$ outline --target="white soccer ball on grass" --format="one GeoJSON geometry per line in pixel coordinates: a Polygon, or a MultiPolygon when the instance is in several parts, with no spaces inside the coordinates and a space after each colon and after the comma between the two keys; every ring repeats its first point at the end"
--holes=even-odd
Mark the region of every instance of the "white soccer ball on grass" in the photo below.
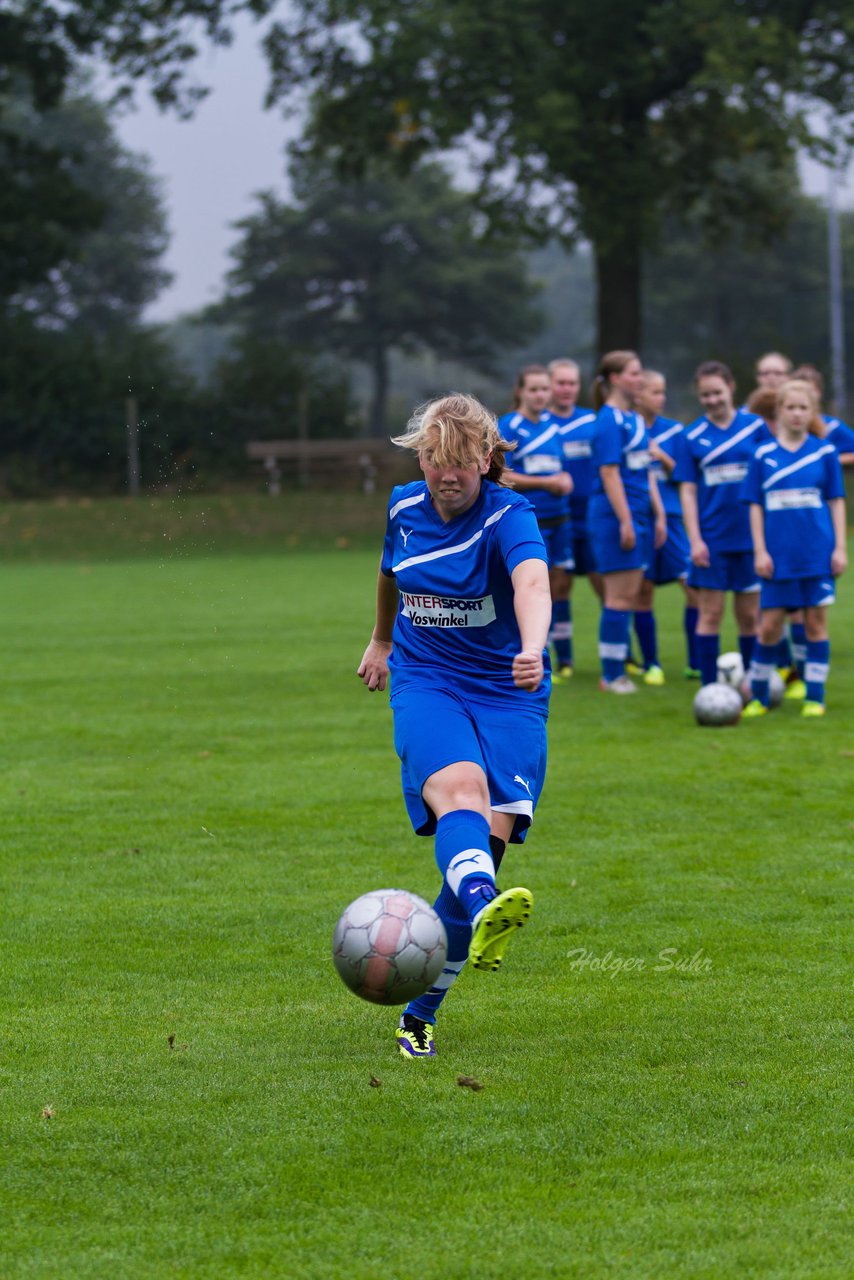
{"type": "Polygon", "coordinates": [[[721,682],[703,685],[694,698],[693,709],[696,720],[700,725],[718,727],[737,724],[743,708],[742,698],[738,689],[721,682]]]}
{"type": "Polygon", "coordinates": [[[447,955],[447,938],[443,924],[431,906],[419,896],[402,889],[382,889],[368,892],[349,904],[338,919],[333,938],[333,960],[340,977],[352,991],[363,999],[382,1005],[400,1005],[418,997],[431,988],[444,967],[447,955]]]}

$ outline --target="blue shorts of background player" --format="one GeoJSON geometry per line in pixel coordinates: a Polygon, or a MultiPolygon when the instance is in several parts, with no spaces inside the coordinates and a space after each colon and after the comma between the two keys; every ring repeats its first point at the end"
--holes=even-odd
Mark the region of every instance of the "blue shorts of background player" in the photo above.
{"type": "Polygon", "coordinates": [[[632,517],[636,538],[635,547],[630,550],[623,550],[620,545],[619,525],[612,513],[600,515],[597,509],[599,505],[594,499],[589,506],[587,530],[596,570],[600,575],[635,569],[646,570],[652,561],[654,546],[654,533],[652,523],[632,511],[632,517]]]}
{"type": "Polygon", "coordinates": [[[567,518],[554,523],[538,521],[538,526],[545,545],[550,568],[560,568],[570,573],[575,572],[575,561],[573,551],[573,528],[571,519],[567,518]]]}
{"type": "Polygon", "coordinates": [[[763,610],[778,608],[794,611],[806,608],[822,607],[835,603],[835,585],[833,577],[812,577],[812,578],[781,580],[763,580],[761,584],[760,605],[763,610]]]}
{"type": "Polygon", "coordinates": [[[391,704],[393,710],[395,747],[401,760],[403,791],[407,812],[417,835],[434,835],[437,820],[422,798],[423,783],[434,773],[462,759],[478,764],[487,776],[491,810],[516,815],[509,842],[523,843],[545,779],[547,755],[546,718],[541,707],[525,707],[519,700],[504,702],[481,700],[437,681],[434,688],[425,688],[422,680],[418,686],[408,685],[392,689],[391,704]]]}
{"type": "Polygon", "coordinates": [[[587,576],[596,572],[595,562],[593,556],[592,549],[586,527],[579,530],[575,528],[573,534],[572,550],[574,565],[573,573],[577,576],[587,576]]]}
{"type": "Polygon", "coordinates": [[[754,593],[760,591],[760,581],[755,569],[753,551],[716,551],[709,547],[710,565],[706,567],[691,565],[687,584],[693,588],[738,593],[754,593]]]}
{"type": "Polygon", "coordinates": [[[669,514],[667,518],[667,538],[662,547],[653,551],[651,563],[645,574],[646,579],[657,585],[663,585],[687,578],[690,568],[690,548],[683,522],[677,515],[669,514]]]}

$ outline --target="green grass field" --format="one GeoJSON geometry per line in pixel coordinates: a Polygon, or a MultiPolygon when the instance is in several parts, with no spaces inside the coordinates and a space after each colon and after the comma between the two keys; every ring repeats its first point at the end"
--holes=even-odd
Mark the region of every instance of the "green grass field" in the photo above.
{"type": "Polygon", "coordinates": [[[438,1059],[420,1064],[396,1057],[393,1012],[361,1003],[342,986],[330,963],[330,934],[341,907],[366,889],[395,884],[432,898],[437,884],[431,844],[413,837],[404,815],[387,698],[368,694],[353,675],[371,626],[382,500],[305,495],[273,504],[266,498],[0,507],[2,1038],[0,1045],[0,1277],[284,1277],[311,1280],[569,1278],[847,1277],[851,1275],[851,852],[854,823],[854,578],[831,617],[833,660],[825,721],[801,721],[793,705],[732,730],[699,730],[689,713],[694,687],[682,681],[681,598],[673,587],[658,598],[668,686],[622,700],[597,693],[594,601],[584,582],[576,590],[578,677],[553,693],[548,784],[529,843],[510,852],[503,882],[528,884],[537,908],[499,975],[464,974],[437,1024],[438,1059]],[[460,1072],[482,1081],[480,1093],[457,1085],[460,1072]]]}

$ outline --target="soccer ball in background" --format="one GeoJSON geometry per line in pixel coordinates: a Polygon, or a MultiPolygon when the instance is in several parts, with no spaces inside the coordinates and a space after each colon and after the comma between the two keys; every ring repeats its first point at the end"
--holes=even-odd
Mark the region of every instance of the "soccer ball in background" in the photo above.
{"type": "Polygon", "coordinates": [[[431,906],[418,896],[402,889],[382,889],[368,892],[349,904],[338,919],[333,938],[333,960],[340,977],[351,990],[363,999],[382,1005],[400,1005],[416,998],[431,988],[444,967],[447,955],[447,939],[443,924],[431,906]]]}
{"type": "MultiPolygon", "coordinates": [[[[785,691],[784,681],[777,671],[772,671],[769,683],[769,708],[774,709],[782,703],[785,691]]],[[[752,689],[749,675],[744,678],[738,688],[745,706],[752,698],[752,689]]]]}
{"type": "Polygon", "coordinates": [[[740,652],[732,651],[720,655],[717,664],[717,680],[721,683],[729,686],[735,689],[739,689],[746,675],[742,658],[740,652]]]}
{"type": "Polygon", "coordinates": [[[693,709],[696,720],[700,725],[718,727],[736,724],[740,718],[743,707],[742,698],[739,690],[721,682],[703,685],[694,698],[693,709]]]}

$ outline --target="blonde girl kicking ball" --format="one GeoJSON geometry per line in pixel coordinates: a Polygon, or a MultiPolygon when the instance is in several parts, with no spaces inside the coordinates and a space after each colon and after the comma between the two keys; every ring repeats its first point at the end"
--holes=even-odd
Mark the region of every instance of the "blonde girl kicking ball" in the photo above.
{"type": "Polygon", "coordinates": [[[820,425],[818,400],[813,385],[800,379],[784,382],[777,392],[777,439],[758,447],[745,482],[745,500],[749,503],[756,572],[762,580],[760,630],[750,670],[752,698],[743,714],[749,718],[766,715],[776,647],[782,634],[788,610],[803,608],[807,642],[805,673],[806,697],[801,714],[809,718],[825,714],[824,691],[829,668],[828,607],[835,599],[834,579],[847,568],[844,487],[838,453],[832,444],[810,433],[820,425]]]}

